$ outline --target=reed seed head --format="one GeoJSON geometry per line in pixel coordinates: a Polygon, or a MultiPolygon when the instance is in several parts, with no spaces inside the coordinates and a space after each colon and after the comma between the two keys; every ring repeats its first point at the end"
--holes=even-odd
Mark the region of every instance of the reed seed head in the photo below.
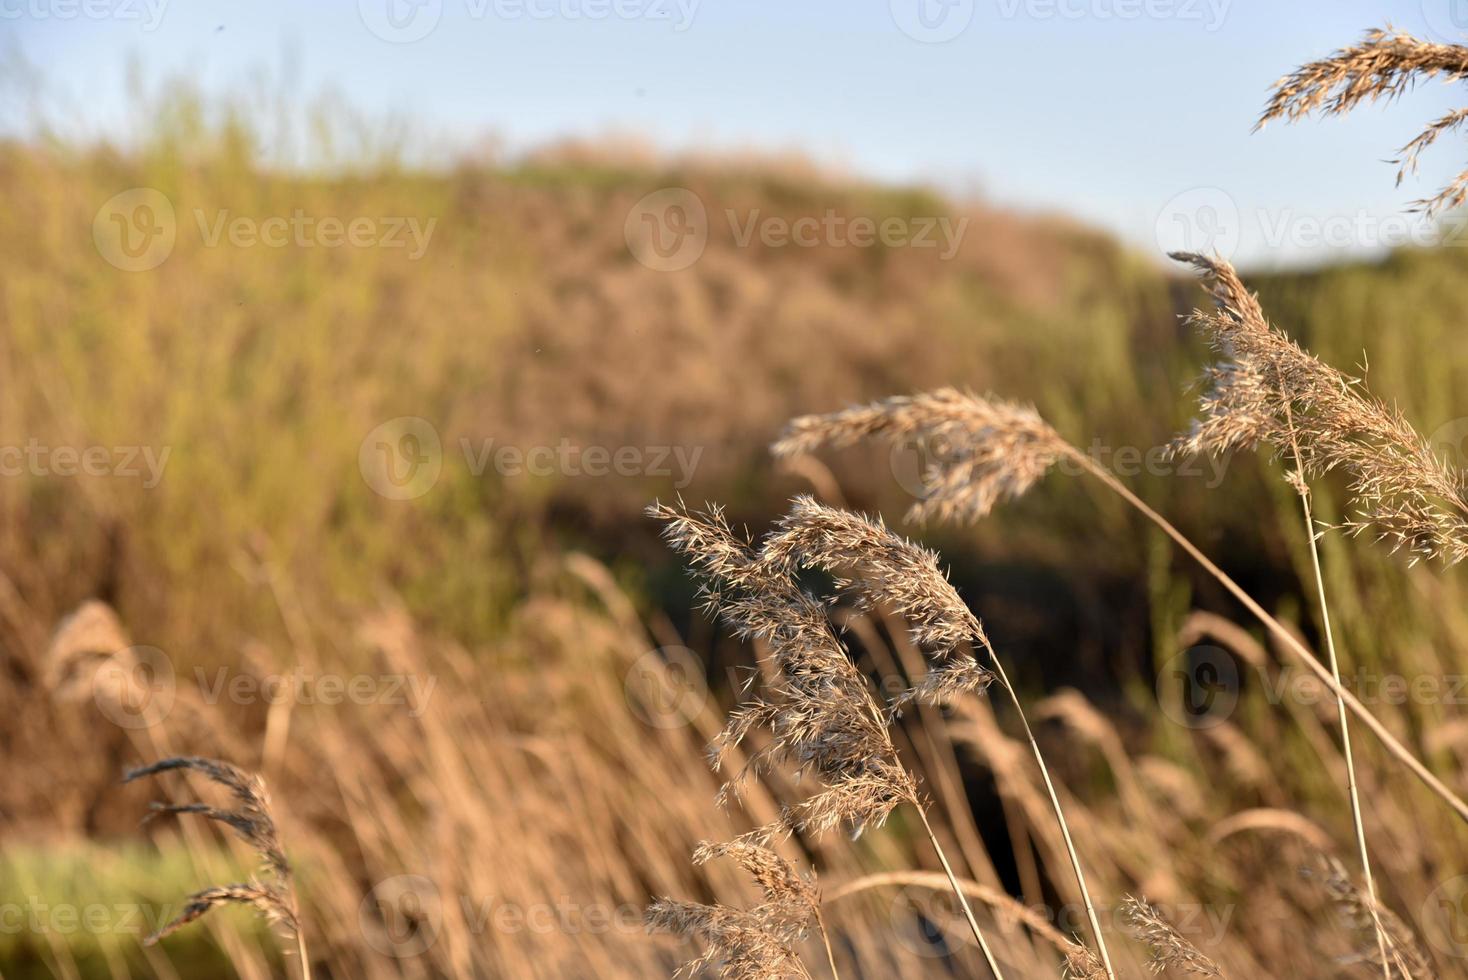
{"type": "Polygon", "coordinates": [[[1318,882],[1333,905],[1348,925],[1370,939],[1361,941],[1353,958],[1373,966],[1378,973],[1381,969],[1381,952],[1376,939],[1376,922],[1381,923],[1380,935],[1385,942],[1388,971],[1393,979],[1410,980],[1434,975],[1428,959],[1411,928],[1391,910],[1372,898],[1365,888],[1357,883],[1338,859],[1323,854],[1318,856],[1315,867],[1302,869],[1302,875],[1318,882]]]}
{"type": "Polygon", "coordinates": [[[1070,449],[1066,442],[1031,407],[944,387],[934,392],[893,398],[829,414],[804,416],[793,420],[771,450],[778,457],[792,457],[826,446],[840,448],[873,438],[896,444],[919,441],[929,458],[922,472],[923,498],[908,511],[908,521],[924,521],[928,519],[974,521],[988,514],[998,502],[1023,495],[1070,449]]]}
{"type": "MultiPolygon", "coordinates": [[[[1279,118],[1294,121],[1317,112],[1323,115],[1345,115],[1364,102],[1396,99],[1420,81],[1441,76],[1454,81],[1468,78],[1468,48],[1457,45],[1430,43],[1389,27],[1370,30],[1359,44],[1339,50],[1325,58],[1308,63],[1276,82],[1273,94],[1257,125],[1279,118]]],[[[1468,117],[1468,110],[1455,110],[1438,119],[1402,148],[1397,179],[1399,185],[1407,173],[1416,171],[1420,153],[1446,133],[1459,127],[1468,117]]],[[[1463,171],[1433,197],[1414,202],[1414,208],[1430,214],[1461,205],[1468,197],[1468,171],[1463,171]]]]}
{"type": "Polygon", "coordinates": [[[231,792],[235,805],[232,810],[202,803],[170,804],[154,802],[148,820],[164,814],[198,814],[227,826],[262,858],[261,873],[246,882],[206,888],[189,896],[181,913],[144,940],[148,946],[224,904],[247,904],[272,923],[282,925],[293,937],[299,933],[300,925],[291,867],[281,846],[263,778],[221,761],[198,757],[174,757],[126,772],[124,783],[165,772],[182,770],[196,772],[231,792]]]}
{"type": "Polygon", "coordinates": [[[1086,946],[1078,942],[1069,942],[1065,950],[1065,962],[1062,974],[1063,980],[1108,980],[1108,975],[1103,964],[1097,955],[1086,946]]]}
{"type": "Polygon", "coordinates": [[[1216,964],[1179,933],[1158,908],[1142,899],[1127,894],[1121,908],[1123,919],[1136,930],[1138,937],[1151,948],[1152,955],[1148,965],[1152,973],[1160,974],[1171,968],[1192,975],[1215,978],[1223,976],[1216,964]]]}
{"type": "Polygon", "coordinates": [[[750,912],[733,908],[677,901],[664,898],[649,906],[645,918],[649,932],[667,932],[700,942],[706,947],[702,955],[684,964],[677,973],[691,977],[706,968],[713,967],[724,980],[809,980],[810,975],[793,950],[768,931],[758,916],[750,912]]]}
{"type": "Polygon", "coordinates": [[[766,928],[786,943],[791,945],[803,939],[811,922],[817,917],[820,901],[820,893],[813,879],[800,874],[792,864],[770,849],[744,841],[737,840],[723,843],[702,842],[694,853],[694,863],[700,865],[717,858],[726,857],[734,859],[761,889],[764,895],[764,902],[753,910],[766,924],[766,928]]]}
{"type": "Polygon", "coordinates": [[[944,659],[962,644],[986,641],[981,625],[950,584],[935,553],[889,530],[882,520],[821,505],[808,495],[797,496],[790,510],[763,546],[763,559],[788,572],[804,566],[854,578],[836,578],[838,589],[855,598],[860,609],[883,604],[908,621],[916,644],[944,659]]]}
{"type": "Polygon", "coordinates": [[[1217,309],[1194,312],[1190,319],[1220,358],[1204,372],[1199,417],[1190,432],[1173,443],[1179,453],[1220,453],[1267,444],[1296,465],[1290,481],[1306,493],[1306,480],[1337,469],[1347,474],[1354,510],[1339,527],[1354,534],[1369,530],[1417,560],[1431,557],[1452,564],[1468,556],[1468,501],[1463,474],[1437,457],[1429,444],[1398,411],[1372,395],[1361,379],[1350,377],[1319,360],[1268,322],[1257,300],[1226,261],[1190,253],[1173,253],[1173,258],[1193,265],[1200,273],[1217,309]]]}
{"type": "Polygon", "coordinates": [[[818,915],[820,897],[814,881],[801,876],[789,862],[767,848],[744,841],[717,843],[704,841],[695,850],[693,861],[700,865],[719,857],[733,858],[755,882],[764,894],[764,901],[749,910],[660,899],[648,908],[646,919],[650,931],[671,932],[704,943],[705,953],[682,968],[690,975],[712,965],[728,980],[780,980],[809,977],[794,950],[818,915]]]}
{"type": "Polygon", "coordinates": [[[784,761],[819,776],[824,786],[817,794],[786,808],[780,824],[763,827],[748,839],[759,844],[796,829],[818,834],[844,824],[857,834],[870,826],[880,826],[896,806],[916,799],[916,784],[898,761],[887,727],[887,716],[877,705],[866,678],[856,668],[830,624],[824,604],[799,587],[789,567],[758,552],[747,536],[735,533],[717,506],[694,512],[680,502],[676,506],[654,505],[649,514],[668,523],[664,533],[672,547],[686,555],[705,582],[703,589],[711,607],[743,637],[765,640],[774,669],[768,693],[747,699],[734,712],[710,751],[717,768],[756,726],[769,728],[772,741],[720,790],[721,803],[737,792],[745,776],[784,761]]]}

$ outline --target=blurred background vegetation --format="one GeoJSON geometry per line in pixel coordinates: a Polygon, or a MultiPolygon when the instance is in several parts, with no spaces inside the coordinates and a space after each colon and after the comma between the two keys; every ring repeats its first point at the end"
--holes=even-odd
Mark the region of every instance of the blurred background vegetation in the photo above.
{"type": "MultiPolygon", "coordinates": [[[[757,531],[811,486],[896,522],[910,502],[901,461],[882,449],[831,456],[828,471],[786,472],[764,449],[790,416],[950,384],[1031,402],[1077,445],[1154,451],[1186,425],[1203,353],[1178,320],[1203,294],[1176,270],[1071,221],[855,180],[793,159],[659,159],[626,145],[560,145],[523,158],[466,158],[433,171],[403,164],[395,142],[330,102],[309,116],[315,165],[281,167],[268,104],[213,104],[177,90],[152,102],[135,146],[81,145],[46,133],[0,145],[0,446],[168,447],[163,480],[23,474],[0,478],[0,735],[8,772],[0,791],[6,858],[0,900],[106,891],[164,901],[203,884],[175,850],[156,857],[135,829],[148,794],[115,785],[122,765],[140,760],[137,741],[48,693],[45,660],[56,624],[89,597],[109,603],[133,642],[165,650],[182,680],[219,665],[374,662],[385,644],[363,641],[361,625],[388,614],[436,649],[462,651],[487,685],[477,696],[445,679],[439,696],[492,702],[499,748],[535,736],[600,741],[610,723],[584,705],[619,699],[626,663],[597,659],[594,633],[546,626],[546,603],[595,613],[622,630],[629,660],[675,636],[716,666],[749,658],[690,609],[692,587],[641,511],[656,496],[718,501],[757,531]],[[741,246],[720,215],[967,218],[960,249],[946,261],[934,249],[741,246]],[[428,250],[208,246],[194,215],[287,216],[435,220],[428,250]],[[686,487],[665,476],[513,476],[471,471],[460,444],[673,447],[702,454],[686,487]],[[708,247],[690,268],[650,270],[629,253],[623,223],[641,197],[668,186],[693,191],[711,215],[708,247]],[[158,268],[131,273],[108,264],[93,241],[93,217],[112,195],[138,186],[165,194],[177,214],[177,244],[158,268]],[[401,415],[428,419],[443,440],[443,474],[422,497],[391,501],[371,489],[358,464],[367,433],[401,415]],[[605,565],[626,611],[566,570],[568,554],[605,565]],[[604,674],[597,696],[546,697],[582,672],[604,674]]],[[[962,591],[1035,698],[1073,687],[1101,711],[1130,754],[1158,759],[1196,781],[1206,797],[1196,828],[1253,805],[1296,808],[1345,843],[1351,827],[1337,788],[1310,763],[1320,744],[1286,724],[1251,680],[1236,719],[1265,774],[1228,768],[1239,757],[1157,711],[1192,611],[1238,612],[1137,519],[1086,482],[1055,474],[1035,493],[976,528],[909,528],[941,551],[962,591]]],[[[1277,323],[1328,361],[1358,373],[1454,454],[1468,389],[1468,253],[1445,249],[1400,251],[1380,262],[1248,279],[1277,323]]],[[[1296,501],[1270,460],[1240,457],[1223,474],[1142,473],[1129,481],[1259,597],[1314,638],[1296,501]]],[[[1467,606],[1458,572],[1406,567],[1368,542],[1329,538],[1324,554],[1348,661],[1366,671],[1452,675],[1468,664],[1467,606]]],[[[294,837],[306,884],[350,877],[343,918],[382,867],[339,842],[321,772],[336,765],[304,708],[285,758],[258,760],[312,836],[294,837]],[[337,839],[349,876],[313,847],[337,839]]],[[[1415,917],[1461,834],[1368,744],[1362,747],[1375,820],[1422,812],[1381,839],[1421,839],[1381,871],[1387,902],[1415,917]]],[[[25,930],[0,937],[0,966],[8,976],[115,975],[164,969],[135,946],[101,950],[25,930]]],[[[1461,704],[1376,706],[1462,792],[1468,755],[1461,704]]],[[[682,840],[671,836],[664,856],[631,855],[612,892],[625,901],[687,883],[682,840]]],[[[1204,831],[1174,863],[1176,894],[1235,895],[1261,886],[1210,868],[1204,831]]],[[[1116,774],[1077,750],[1065,779],[1101,825],[1115,819],[1116,774]]],[[[992,851],[1010,849],[982,758],[964,757],[968,794],[992,851]]],[[[273,722],[259,706],[222,706],[219,738],[255,752],[273,722]]],[[[168,941],[177,963],[225,962],[197,929],[168,941]]],[[[716,820],[708,779],[697,777],[678,818],[716,820]]],[[[432,809],[404,803],[396,833],[414,837],[432,809]]],[[[1020,894],[1023,860],[996,856],[997,879],[1020,894]]],[[[457,949],[443,971],[476,976],[478,954],[457,949]]],[[[639,738],[669,739],[632,722],[622,732],[632,766],[639,738]]],[[[171,745],[193,751],[193,729],[174,713],[171,745]]],[[[381,789],[389,799],[426,792],[406,777],[381,789]]],[[[891,858],[880,847],[853,851],[864,868],[891,858]]],[[[1105,883],[1140,887],[1120,859],[1105,883]]],[[[227,921],[248,937],[264,934],[242,912],[227,921]]],[[[696,732],[677,763],[697,767],[696,732]]],[[[1338,501],[1323,484],[1320,511],[1331,517],[1338,501]]],[[[622,803],[637,828],[634,787],[622,803]]]]}

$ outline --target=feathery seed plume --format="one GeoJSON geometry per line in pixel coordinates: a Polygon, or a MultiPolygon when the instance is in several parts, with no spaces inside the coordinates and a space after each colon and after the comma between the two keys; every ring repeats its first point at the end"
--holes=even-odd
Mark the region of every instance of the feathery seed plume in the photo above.
{"type": "MultiPolygon", "coordinates": [[[[940,697],[958,688],[981,689],[988,675],[969,657],[952,655],[954,644],[983,637],[981,629],[938,569],[936,557],[863,518],[821,507],[803,498],[758,550],[747,535],[736,535],[717,506],[696,513],[683,506],[653,505],[649,516],[666,521],[665,536],[707,581],[703,589],[708,603],[743,636],[766,640],[774,676],[767,681],[769,697],[755,696],[736,709],[712,750],[716,765],[758,725],[770,730],[770,745],[750,758],[745,774],[784,760],[819,776],[822,786],[813,796],[783,809],[779,820],[744,836],[741,845],[761,845],[794,831],[817,834],[845,825],[858,835],[868,826],[880,826],[896,806],[908,802],[915,808],[994,977],[1004,976],[927,818],[915,781],[899,760],[888,730],[896,705],[880,703],[836,635],[823,603],[799,587],[795,576],[801,568],[854,569],[858,578],[840,585],[862,589],[864,602],[885,602],[908,615],[918,641],[927,643],[950,668],[946,674],[905,694],[901,699],[940,697]]],[[[654,908],[658,921],[709,934],[717,927],[744,930],[747,925],[728,913],[674,903],[654,908]]],[[[720,798],[737,791],[742,774],[724,784],[720,798]]],[[[772,970],[784,968],[782,960],[759,959],[772,970]]],[[[755,942],[741,930],[742,941],[755,942]]]]}
{"type": "Polygon", "coordinates": [[[1067,945],[1063,973],[1063,980],[1107,980],[1107,974],[1103,964],[1094,952],[1080,942],[1072,942],[1067,945]]]}
{"type": "Polygon", "coordinates": [[[270,922],[282,925],[292,937],[300,937],[300,925],[291,867],[281,847],[263,777],[247,773],[228,763],[200,757],[174,757],[126,772],[124,782],[175,770],[194,771],[230,791],[235,803],[235,809],[218,808],[204,803],[168,804],[153,802],[148,820],[162,814],[198,814],[228,826],[261,857],[263,874],[253,876],[247,882],[207,888],[189,896],[181,913],[144,940],[150,946],[183,926],[193,922],[217,906],[231,903],[251,905],[270,922]]]}
{"type": "Polygon", "coordinates": [[[718,507],[693,512],[680,502],[676,507],[659,504],[649,509],[650,516],[666,521],[665,537],[708,580],[703,589],[709,603],[742,637],[763,639],[769,647],[776,675],[768,696],[753,696],[735,710],[712,750],[716,765],[758,725],[770,728],[772,744],[752,756],[745,770],[728,781],[721,791],[722,801],[737,792],[744,776],[784,760],[820,776],[825,786],[817,794],[786,809],[782,826],[766,826],[751,839],[762,843],[793,829],[820,833],[845,823],[856,835],[869,826],[880,826],[898,804],[916,799],[916,784],[898,761],[887,727],[886,713],[877,706],[867,680],[857,669],[831,627],[824,604],[799,587],[789,569],[761,557],[747,537],[737,536],[718,507]]]}
{"type": "Polygon", "coordinates": [[[909,622],[915,642],[945,659],[961,644],[981,642],[984,635],[980,623],[953,589],[933,552],[890,531],[880,518],[872,518],[822,505],[806,494],[794,499],[790,512],[778,522],[778,530],[765,541],[762,557],[784,571],[806,566],[834,573],[854,573],[855,579],[836,579],[841,591],[855,596],[860,606],[886,605],[909,622]]]}
{"type": "Polygon", "coordinates": [[[1462,473],[1446,465],[1400,413],[1371,394],[1360,379],[1349,377],[1319,360],[1268,322],[1257,300],[1226,261],[1191,253],[1173,253],[1173,258],[1196,267],[1216,305],[1216,311],[1195,311],[1189,319],[1221,358],[1205,371],[1200,420],[1173,445],[1177,453],[1220,453],[1267,443],[1277,452],[1296,456],[1303,471],[1293,481],[1339,469],[1347,474],[1356,510],[1339,526],[1353,534],[1369,529],[1417,559],[1437,558],[1451,565],[1468,556],[1468,498],[1462,473]]]}
{"type": "Polygon", "coordinates": [[[691,977],[706,967],[714,966],[723,980],[809,980],[810,975],[792,949],[770,933],[757,915],[744,910],[664,899],[660,899],[649,906],[645,917],[649,932],[667,932],[701,941],[706,948],[701,956],[685,964],[678,972],[691,977]]]}
{"type": "MultiPolygon", "coordinates": [[[[1316,111],[1324,115],[1345,115],[1363,102],[1396,99],[1419,81],[1442,76],[1452,80],[1468,79],[1468,47],[1427,42],[1390,27],[1368,31],[1360,43],[1303,66],[1275,83],[1275,90],[1258,123],[1258,127],[1279,117],[1293,122],[1316,111]]],[[[1402,148],[1397,183],[1416,170],[1420,154],[1440,137],[1468,120],[1468,110],[1455,110],[1438,119],[1402,148]]],[[[1464,170],[1433,197],[1414,202],[1414,209],[1430,214],[1461,205],[1468,197],[1468,170],[1464,170]]]]}
{"type": "Polygon", "coordinates": [[[930,457],[922,472],[923,498],[908,511],[907,520],[922,521],[929,519],[974,521],[988,514],[996,503],[1023,495],[1071,448],[1031,407],[944,387],[933,392],[897,397],[834,413],[801,417],[791,421],[771,450],[779,458],[807,454],[823,446],[842,448],[870,438],[896,443],[917,439],[930,457]]]}
{"type": "MultiPolygon", "coordinates": [[[[1392,977],[1407,980],[1433,976],[1430,963],[1411,928],[1389,908],[1376,901],[1352,878],[1340,861],[1330,856],[1320,855],[1317,860],[1317,868],[1302,868],[1301,874],[1320,883],[1326,895],[1349,925],[1362,933],[1375,930],[1375,923],[1379,922],[1386,942],[1388,969],[1392,977]]],[[[1381,969],[1381,955],[1375,940],[1361,943],[1354,960],[1362,961],[1381,969]]]]}
{"type": "Polygon", "coordinates": [[[1156,906],[1128,894],[1124,899],[1121,911],[1124,919],[1136,930],[1138,935],[1153,951],[1148,968],[1155,974],[1160,974],[1170,968],[1198,976],[1219,978],[1223,976],[1215,963],[1179,933],[1156,906]]]}
{"type": "Polygon", "coordinates": [[[761,887],[765,901],[749,910],[660,899],[649,907],[646,918],[649,931],[670,932],[701,941],[707,947],[703,955],[682,967],[690,976],[705,966],[717,966],[720,976],[732,980],[785,980],[810,977],[793,948],[804,937],[811,921],[818,919],[819,892],[813,881],[801,876],[789,862],[767,848],[741,841],[723,843],[701,842],[694,854],[694,863],[700,865],[719,857],[731,857],[761,887]]]}

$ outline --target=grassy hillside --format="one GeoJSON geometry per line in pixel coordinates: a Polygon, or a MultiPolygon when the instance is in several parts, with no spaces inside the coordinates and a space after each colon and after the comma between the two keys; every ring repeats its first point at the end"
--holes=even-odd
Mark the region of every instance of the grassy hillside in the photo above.
{"type": "MultiPolygon", "coordinates": [[[[781,470],[764,449],[789,416],[949,384],[1033,402],[1064,434],[1120,470],[1151,458],[1129,482],[1309,638],[1317,632],[1301,583],[1308,559],[1293,495],[1266,458],[1184,469],[1156,452],[1187,422],[1202,352],[1177,319],[1203,295],[1156,260],[1073,224],[752,161],[654,164],[574,152],[426,174],[389,163],[360,171],[295,172],[267,166],[262,137],[242,122],[208,126],[174,106],[135,153],[41,141],[0,145],[0,446],[35,448],[0,483],[0,736],[11,777],[0,788],[0,826],[28,874],[41,875],[29,854],[131,838],[148,793],[114,786],[121,767],[159,748],[231,751],[266,770],[290,813],[314,922],[346,976],[477,975],[533,967],[536,936],[467,931],[405,966],[364,947],[355,911],[380,878],[432,866],[474,896],[567,892],[621,907],[655,893],[735,893],[734,879],[685,867],[693,842],[745,820],[718,816],[698,757],[707,721],[670,732],[628,716],[627,679],[648,649],[686,644],[713,670],[710,717],[728,692],[721,668],[748,663],[748,652],[688,612],[691,588],[640,512],[655,496],[718,500],[758,529],[811,487],[896,520],[911,502],[918,456],[854,450],[798,473],[781,470]],[[111,604],[132,642],[163,650],[186,693],[217,668],[248,677],[298,666],[379,671],[411,661],[440,684],[435,716],[219,701],[172,715],[161,745],[65,697],[51,631],[85,598],[111,604]],[[692,265],[667,272],[628,243],[640,200],[667,187],[690,192],[707,212],[708,242],[692,265]],[[943,219],[964,229],[954,248],[742,240],[744,227],[832,215],[912,230],[943,219]],[[173,247],[154,269],[136,269],[107,242],[106,201],[131,188],[150,188],[170,204],[173,247]],[[325,243],[322,219],[362,219],[371,237],[416,223],[422,247],[325,243]],[[373,459],[381,447],[428,454],[432,485],[383,483],[373,459]],[[316,229],[280,248],[212,230],[300,215],[316,229]],[[425,420],[439,447],[403,442],[402,417],[425,420]],[[101,447],[96,474],[65,456],[101,447]]],[[[1036,697],[1076,686],[1103,720],[1063,698],[1051,703],[1046,738],[1068,747],[1065,781],[1087,813],[1101,885],[1230,908],[1239,915],[1219,957],[1247,969],[1343,952],[1348,940],[1330,931],[1294,950],[1286,913],[1323,918],[1262,842],[1211,842],[1208,829],[1242,808],[1298,809],[1336,842],[1350,841],[1349,817],[1317,767],[1331,712],[1272,699],[1267,684],[1246,678],[1231,726],[1200,735],[1166,719],[1167,663],[1199,638],[1194,611],[1239,612],[1140,523],[1086,483],[1056,474],[1037,493],[978,527],[925,529],[1036,697]],[[1128,811],[1139,793],[1167,799],[1174,856],[1154,862],[1128,811]]],[[[1332,364],[1367,364],[1370,386],[1455,449],[1468,430],[1467,254],[1448,248],[1312,273],[1250,279],[1275,319],[1332,364]]],[[[1369,671],[1452,678],[1468,666],[1461,574],[1404,567],[1366,541],[1329,540],[1324,555],[1351,661],[1369,671]]],[[[950,758],[984,839],[962,841],[970,872],[1040,904],[1068,900],[1043,820],[1002,768],[998,728],[950,758]]],[[[1415,917],[1446,874],[1422,842],[1464,840],[1370,744],[1361,762],[1373,796],[1386,902],[1415,917]]],[[[1440,698],[1374,705],[1461,789],[1467,760],[1460,706],[1440,698]]],[[[672,960],[634,928],[591,937],[560,930],[555,962],[597,977],[599,957],[651,973],[672,960]]],[[[832,876],[914,863],[901,825],[876,840],[810,851],[832,876]]],[[[0,965],[11,976],[66,974],[67,943],[45,932],[6,937],[0,965]]],[[[888,953],[860,932],[892,925],[878,901],[846,922],[853,948],[880,964],[888,953]]],[[[142,891],[135,857],[84,890],[142,891]]],[[[245,925],[241,973],[277,969],[245,925]]],[[[148,969],[133,941],[107,961],[148,969]]],[[[1329,483],[1319,488],[1323,516],[1339,508],[1329,483]]],[[[75,889],[61,873],[42,892],[75,889]]]]}

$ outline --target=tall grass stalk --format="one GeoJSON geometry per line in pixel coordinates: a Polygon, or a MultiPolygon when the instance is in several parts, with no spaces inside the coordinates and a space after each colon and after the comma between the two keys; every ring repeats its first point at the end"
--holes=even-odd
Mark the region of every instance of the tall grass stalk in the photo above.
{"type": "Polygon", "coordinates": [[[1069,826],[1046,764],[1017,694],[1009,680],[1002,664],[987,637],[982,637],[982,643],[998,673],[1001,684],[1009,695],[1019,716],[1024,732],[1040,771],[1059,826],[1096,941],[1104,969],[1110,980],[1115,980],[1116,976],[1091,894],[1087,885],[1081,863],[1075,848],[1069,826]]]}
{"type": "MultiPolygon", "coordinates": [[[[1031,408],[948,388],[931,393],[895,398],[826,415],[807,416],[793,420],[772,449],[777,456],[797,456],[827,445],[839,447],[874,438],[890,441],[917,438],[934,438],[949,447],[950,463],[932,467],[924,476],[926,495],[908,512],[913,518],[935,517],[973,520],[988,514],[1000,500],[1021,496],[1063,458],[1093,476],[1159,528],[1280,640],[1286,650],[1321,680],[1380,740],[1388,751],[1467,823],[1468,804],[1421,763],[1333,674],[1304,643],[1274,617],[1179,530],[1090,455],[1073,446],[1031,408]]],[[[1458,515],[1415,507],[1412,513],[1432,523],[1448,521],[1449,531],[1442,539],[1456,541],[1458,515]]],[[[1422,495],[1413,483],[1397,496],[1422,495]]]]}
{"type": "MultiPolygon", "coordinates": [[[[1353,826],[1368,904],[1380,958],[1383,980],[1392,980],[1387,938],[1377,910],[1378,905],[1363,821],[1348,716],[1343,700],[1338,694],[1335,698],[1341,732],[1342,748],[1347,774],[1347,783],[1353,826]]],[[[1341,684],[1338,656],[1329,611],[1326,589],[1323,577],[1311,494],[1293,425],[1293,417],[1286,408],[1296,469],[1290,480],[1300,500],[1312,567],[1331,673],[1337,685],[1341,684]]]]}
{"type": "Polygon", "coordinates": [[[978,943],[988,965],[996,980],[1003,980],[1003,974],[977,922],[970,904],[928,819],[924,808],[914,800],[914,805],[929,840],[938,858],[952,890],[959,902],[970,928],[978,943]]]}
{"type": "Polygon", "coordinates": [[[736,532],[716,505],[697,512],[681,503],[649,507],[648,515],[665,522],[664,538],[690,560],[708,607],[745,638],[766,640],[772,671],[763,689],[738,706],[711,748],[711,760],[719,770],[756,725],[765,728],[773,739],[720,788],[721,803],[740,793],[747,776],[784,762],[820,778],[821,788],[812,796],[784,808],[777,820],[744,836],[741,846],[759,846],[798,831],[815,837],[841,826],[856,834],[882,824],[898,805],[913,805],[996,980],[1004,977],[925,812],[915,779],[900,760],[889,731],[894,709],[910,700],[929,702],[984,688],[993,677],[968,656],[954,654],[955,645],[982,635],[982,629],[939,570],[936,556],[888,532],[885,527],[854,514],[823,507],[810,498],[797,498],[789,515],[757,547],[747,534],[736,532]],[[799,569],[839,566],[863,570],[863,602],[885,602],[904,614],[939,662],[930,675],[888,704],[880,704],[867,677],[858,670],[834,630],[824,602],[801,587],[795,576],[799,569]]]}
{"type": "Polygon", "coordinates": [[[1110,472],[1083,452],[1072,449],[1069,457],[1128,503],[1166,534],[1283,643],[1285,648],[1322,681],[1346,707],[1368,727],[1391,755],[1404,765],[1431,791],[1461,818],[1468,823],[1468,804],[1421,763],[1335,676],[1293,633],[1268,612],[1169,521],[1138,497],[1110,472]]]}

